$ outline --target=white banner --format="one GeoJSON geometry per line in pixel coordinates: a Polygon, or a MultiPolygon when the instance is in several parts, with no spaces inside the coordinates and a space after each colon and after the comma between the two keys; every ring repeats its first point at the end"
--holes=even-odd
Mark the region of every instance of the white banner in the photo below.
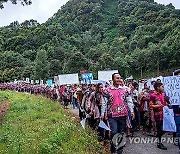
{"type": "Polygon", "coordinates": [[[139,83],[139,87],[138,92],[141,93],[143,91],[144,87],[144,83],[139,83]]]}
{"type": "Polygon", "coordinates": [[[92,80],[92,84],[98,85],[96,84],[100,83],[103,84],[104,87],[106,84],[106,82],[101,80],[92,80]]]}
{"type": "Polygon", "coordinates": [[[158,81],[156,80],[160,79],[162,83],[163,78],[164,77],[160,76],[159,77],[148,79],[147,84],[150,88],[150,90],[154,90],[154,88],[152,84],[150,83],[153,81],[158,81]]]}
{"type": "Polygon", "coordinates": [[[39,80],[35,80],[35,83],[38,84],[39,84],[39,80]]]}
{"type": "Polygon", "coordinates": [[[163,130],[166,131],[172,132],[176,132],[176,126],[174,118],[174,114],[173,109],[170,109],[166,106],[164,106],[163,109],[163,130]]]}
{"type": "Polygon", "coordinates": [[[180,105],[180,76],[170,76],[168,77],[164,77],[162,81],[164,85],[164,89],[167,96],[169,96],[171,105],[180,105]]]}
{"type": "Polygon", "coordinates": [[[43,85],[43,80],[40,80],[40,85],[43,85]]]}
{"type": "Polygon", "coordinates": [[[31,84],[34,84],[34,80],[31,80],[31,84]]]}
{"type": "Polygon", "coordinates": [[[79,79],[78,74],[65,74],[57,76],[59,77],[59,84],[62,85],[75,84],[79,84],[79,79]]]}
{"type": "Polygon", "coordinates": [[[30,83],[30,79],[28,78],[26,78],[26,83],[30,83]]]}
{"type": "Polygon", "coordinates": [[[98,71],[98,80],[100,80],[108,82],[112,80],[112,74],[117,73],[118,73],[118,70],[111,70],[107,71],[98,71]]]}
{"type": "Polygon", "coordinates": [[[56,86],[59,85],[59,77],[58,76],[54,76],[54,82],[56,86]]]}

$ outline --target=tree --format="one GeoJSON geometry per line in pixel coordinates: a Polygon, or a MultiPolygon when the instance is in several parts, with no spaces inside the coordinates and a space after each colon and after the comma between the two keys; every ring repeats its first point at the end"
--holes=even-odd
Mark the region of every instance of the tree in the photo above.
{"type": "Polygon", "coordinates": [[[0,0],[0,7],[1,9],[4,8],[3,3],[10,1],[13,3],[11,4],[16,4],[19,2],[17,1],[21,2],[22,5],[31,5],[32,3],[32,1],[31,0],[0,0]]]}
{"type": "Polygon", "coordinates": [[[34,64],[30,63],[32,64],[26,66],[23,71],[22,74],[22,78],[26,78],[27,77],[33,79],[35,74],[35,69],[34,64]]]}
{"type": "Polygon", "coordinates": [[[54,59],[50,61],[50,69],[49,73],[50,77],[53,77],[59,75],[59,73],[62,73],[62,66],[59,60],[55,59],[54,59]]]}
{"type": "Polygon", "coordinates": [[[47,59],[47,55],[45,50],[39,50],[37,53],[36,59],[35,62],[35,79],[47,80],[49,76],[49,70],[50,68],[49,63],[47,59]]]}
{"type": "Polygon", "coordinates": [[[81,52],[77,51],[75,51],[69,58],[69,59],[66,64],[66,69],[69,74],[69,72],[73,73],[78,72],[82,69],[88,70],[89,60],[85,58],[85,57],[81,52]]]}
{"type": "Polygon", "coordinates": [[[102,71],[103,70],[109,70],[114,66],[114,62],[112,57],[109,55],[111,54],[105,53],[99,58],[99,62],[101,66],[102,71]]]}
{"type": "Polygon", "coordinates": [[[24,51],[22,55],[24,56],[22,57],[32,60],[30,61],[34,61],[36,57],[37,51],[33,50],[27,50],[25,51],[24,51]]]}
{"type": "MultiPolygon", "coordinates": [[[[96,74],[98,70],[117,69],[121,72],[121,75],[126,76],[132,75],[136,77],[150,72],[161,72],[167,69],[180,67],[180,19],[180,11],[174,8],[171,4],[166,6],[155,3],[153,0],[100,0],[72,0],[65,5],[44,24],[39,24],[34,20],[24,21],[22,24],[16,21],[5,27],[0,27],[0,68],[2,75],[0,78],[4,80],[10,80],[15,77],[32,76],[36,75],[37,78],[47,78],[48,74],[51,77],[60,73],[75,73],[83,68],[96,74]],[[40,61],[37,54],[41,49],[44,53],[40,61]],[[30,67],[33,66],[35,71],[30,67]],[[13,75],[9,74],[10,70],[13,75]],[[45,62],[42,62],[45,58],[45,62]]],[[[22,0],[16,1],[21,2],[22,0]]]]}

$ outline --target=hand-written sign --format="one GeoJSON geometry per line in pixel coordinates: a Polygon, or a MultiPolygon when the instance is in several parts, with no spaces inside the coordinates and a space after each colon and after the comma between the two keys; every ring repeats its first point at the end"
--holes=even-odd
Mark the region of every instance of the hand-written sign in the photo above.
{"type": "Polygon", "coordinates": [[[169,96],[171,105],[180,105],[180,76],[170,76],[168,77],[164,77],[163,79],[164,89],[167,96],[169,96]]]}

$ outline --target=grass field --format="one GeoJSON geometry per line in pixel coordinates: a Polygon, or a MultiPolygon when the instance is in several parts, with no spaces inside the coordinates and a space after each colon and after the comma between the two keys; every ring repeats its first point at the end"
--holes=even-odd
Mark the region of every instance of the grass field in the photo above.
{"type": "Polygon", "coordinates": [[[54,102],[41,96],[37,96],[8,91],[2,92],[1,90],[0,95],[0,103],[6,96],[10,104],[9,110],[4,118],[2,125],[0,125],[0,154],[16,154],[20,153],[25,154],[35,154],[40,153],[44,154],[48,153],[55,154],[83,154],[90,153],[94,154],[98,153],[98,154],[102,153],[101,147],[97,140],[97,136],[90,129],[84,130],[81,127],[78,121],[69,116],[59,104],[58,102],[54,102]]]}

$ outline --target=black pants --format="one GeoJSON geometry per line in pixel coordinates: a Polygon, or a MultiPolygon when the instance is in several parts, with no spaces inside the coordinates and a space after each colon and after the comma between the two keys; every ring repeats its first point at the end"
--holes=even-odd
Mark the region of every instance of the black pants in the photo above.
{"type": "MultiPolygon", "coordinates": [[[[109,131],[105,130],[105,129],[98,126],[100,121],[100,119],[96,119],[96,124],[98,135],[99,136],[98,140],[101,141],[108,139],[109,139],[109,131]]],[[[103,121],[108,127],[108,121],[107,120],[103,120],[103,121]]]]}
{"type": "Polygon", "coordinates": [[[94,118],[94,115],[93,115],[89,118],[87,118],[87,119],[89,126],[93,129],[95,129],[96,121],[94,118]]]}
{"type": "Polygon", "coordinates": [[[165,131],[163,131],[163,120],[160,120],[156,121],[157,135],[157,136],[159,140],[159,142],[161,142],[161,138],[165,133],[165,131]]]}
{"type": "Polygon", "coordinates": [[[79,116],[81,120],[85,118],[86,116],[84,111],[81,111],[80,107],[79,109],[79,116]]]}
{"type": "Polygon", "coordinates": [[[141,111],[140,116],[141,114],[141,124],[143,127],[143,129],[150,131],[152,127],[152,122],[150,116],[150,112],[148,111],[141,111]]]}
{"type": "MultiPolygon", "coordinates": [[[[119,117],[109,118],[108,121],[110,126],[111,132],[111,140],[112,140],[114,136],[116,133],[125,134],[126,128],[126,118],[124,115],[123,117],[119,117]]],[[[114,153],[116,152],[116,149],[113,143],[111,142],[111,152],[114,153]]],[[[118,151],[120,151],[117,153],[121,153],[123,149],[119,149],[118,151]]]]}

